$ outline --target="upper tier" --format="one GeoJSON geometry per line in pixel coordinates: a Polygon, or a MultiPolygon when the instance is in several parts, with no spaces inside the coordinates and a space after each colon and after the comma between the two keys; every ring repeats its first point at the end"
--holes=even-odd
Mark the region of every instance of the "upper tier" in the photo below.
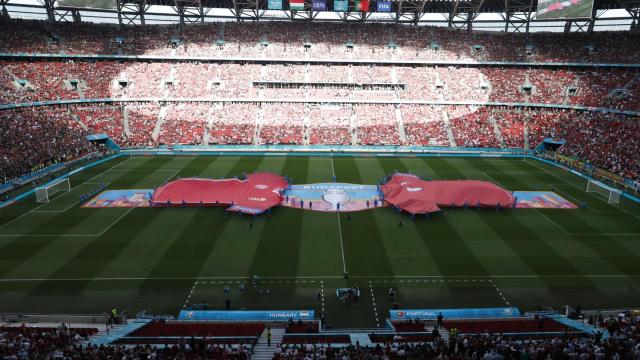
{"type": "Polygon", "coordinates": [[[378,24],[309,23],[305,22],[211,23],[187,26],[181,34],[174,26],[132,26],[120,28],[111,26],[87,24],[55,24],[43,22],[13,20],[0,22],[0,52],[91,54],[109,54],[220,57],[334,59],[410,60],[433,61],[517,61],[540,62],[625,63],[640,63],[640,35],[625,32],[563,35],[553,34],[527,34],[471,33],[454,31],[444,28],[418,26],[378,24]],[[178,40],[179,45],[172,45],[172,39],[178,40]]]}

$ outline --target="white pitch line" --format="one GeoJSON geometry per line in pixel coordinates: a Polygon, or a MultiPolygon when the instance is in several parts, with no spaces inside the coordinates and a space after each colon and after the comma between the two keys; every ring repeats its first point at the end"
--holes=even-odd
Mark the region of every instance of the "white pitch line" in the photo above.
{"type": "MultiPolygon", "coordinates": [[[[561,229],[565,234],[570,235],[572,234],[555,221],[550,218],[538,209],[535,209],[538,213],[544,217],[545,219],[561,229]]],[[[482,171],[482,173],[498,185],[502,186],[502,184],[494,178],[489,175],[484,171],[482,171]]]]}
{"type": "MultiPolygon", "coordinates": [[[[347,270],[345,256],[343,241],[343,238],[341,226],[341,221],[340,214],[339,210],[335,213],[337,214],[339,233],[340,243],[341,255],[343,266],[343,274],[347,274],[347,270]]],[[[331,161],[331,165],[333,177],[335,180],[335,170],[334,166],[333,157],[330,157],[331,161]]]]}
{"type": "MultiPolygon", "coordinates": [[[[374,275],[366,276],[350,276],[350,278],[356,278],[369,279],[373,278],[378,279],[398,279],[407,278],[446,279],[466,278],[471,279],[489,279],[512,278],[516,279],[521,278],[579,278],[583,277],[596,278],[615,278],[636,277],[640,277],[640,274],[634,274],[630,275],[626,274],[583,274],[579,275],[575,274],[561,274],[539,275],[524,274],[522,275],[390,275],[386,276],[382,275],[378,276],[374,275]]],[[[395,280],[402,282],[405,280],[395,280]]]]}
{"type": "MultiPolygon", "coordinates": [[[[125,213],[118,218],[98,234],[69,235],[44,235],[50,237],[74,236],[83,237],[100,237],[132,211],[135,208],[129,208],[125,213]]],[[[26,235],[14,235],[0,234],[0,237],[33,236],[37,237],[43,235],[24,234],[26,235]]],[[[17,218],[1,226],[0,225],[0,229],[5,226],[23,216],[34,211],[40,207],[36,207],[38,208],[33,209],[17,218]]],[[[166,170],[168,171],[172,171],[172,173],[165,181],[169,180],[179,173],[180,170],[166,170]]],[[[105,172],[110,171],[113,167],[95,176],[94,178],[87,180],[88,181],[92,180],[105,172]]],[[[128,159],[114,166],[118,166],[132,158],[128,158],[128,159]]],[[[87,182],[82,182],[84,183],[78,185],[71,190],[75,189],[80,186],[85,184],[87,182]]]]}
{"type": "Polygon", "coordinates": [[[506,297],[498,287],[492,280],[489,280],[489,281],[496,291],[501,298],[505,303],[507,306],[511,306],[511,304],[506,297]]]}
{"type": "MultiPolygon", "coordinates": [[[[243,277],[109,277],[87,278],[12,278],[4,279],[0,278],[0,283],[5,282],[28,282],[51,281],[134,281],[157,280],[161,281],[178,280],[195,280],[201,283],[206,283],[202,280],[223,280],[238,279],[242,280],[244,279],[248,280],[251,277],[241,276],[243,277]]],[[[300,279],[304,278],[331,279],[342,279],[342,276],[328,276],[324,277],[282,277],[282,279],[300,279]]],[[[210,284],[218,283],[220,284],[235,283],[231,281],[219,281],[217,282],[211,281],[210,284]]],[[[268,279],[269,277],[261,277],[261,279],[268,279]]],[[[270,277],[273,278],[279,278],[277,277],[270,277]]],[[[288,280],[287,283],[291,283],[288,280]]]]}
{"type": "Polygon", "coordinates": [[[496,180],[496,179],[486,173],[485,171],[481,171],[482,175],[483,174],[492,181],[496,184],[500,186],[503,186],[501,182],[496,180]]]}
{"type": "Polygon", "coordinates": [[[555,221],[551,218],[544,214],[543,212],[536,208],[536,212],[543,216],[547,221],[553,224],[559,228],[567,235],[572,235],[572,233],[571,233],[562,226],[555,221]]]}
{"type": "MultiPolygon", "coordinates": [[[[64,209],[62,210],[33,210],[30,212],[35,213],[62,213],[67,211],[75,206],[81,202],[82,201],[78,200],[64,209]]],[[[86,182],[81,184],[70,190],[67,194],[71,193],[71,191],[82,185],[103,185],[103,183],[86,183],[86,182]]],[[[108,185],[111,183],[109,182],[105,183],[104,184],[108,185]]]]}
{"type": "Polygon", "coordinates": [[[640,236],[640,233],[617,233],[619,234],[613,233],[607,233],[587,234],[578,234],[572,233],[571,236],[640,236]]]}
{"type": "MultiPolygon", "coordinates": [[[[86,183],[88,183],[105,173],[121,165],[131,159],[132,158],[129,158],[115,165],[110,168],[103,171],[91,178],[78,185],[71,189],[68,193],[76,189],[80,186],[86,183]]],[[[43,203],[35,208],[19,216],[8,222],[1,225],[0,224],[0,229],[1,229],[10,224],[40,208],[51,203],[43,203]]]]}
{"type": "Polygon", "coordinates": [[[130,208],[119,217],[102,231],[96,236],[100,237],[101,236],[109,230],[116,224],[132,211],[135,208],[131,207],[133,208],[130,208]]]}
{"type": "Polygon", "coordinates": [[[198,281],[195,281],[186,300],[185,301],[184,306],[183,304],[183,309],[186,309],[193,294],[197,285],[198,285],[198,281]]]}
{"type": "Polygon", "coordinates": [[[375,300],[374,290],[373,287],[372,282],[370,279],[369,284],[373,307],[376,323],[376,327],[380,328],[379,314],[378,316],[377,308],[375,300]]]}
{"type": "Polygon", "coordinates": [[[0,234],[0,237],[96,237],[100,235],[98,234],[39,234],[41,235],[35,234],[0,234]]]}
{"type": "MultiPolygon", "coordinates": [[[[548,174],[562,181],[566,184],[570,185],[581,191],[585,191],[585,190],[581,188],[574,183],[567,180],[565,180],[561,178],[555,174],[541,167],[535,162],[539,160],[534,160],[531,162],[526,162],[529,163],[548,174]]],[[[590,195],[594,198],[599,200],[621,211],[626,213],[631,216],[637,219],[640,219],[640,216],[634,214],[624,209],[619,206],[617,206],[608,203],[602,199],[595,196],[591,194],[585,192],[585,193],[590,195]]]]}
{"type": "Polygon", "coordinates": [[[325,311],[325,298],[324,285],[324,281],[322,280],[320,281],[321,289],[321,310],[323,314],[325,311]]]}

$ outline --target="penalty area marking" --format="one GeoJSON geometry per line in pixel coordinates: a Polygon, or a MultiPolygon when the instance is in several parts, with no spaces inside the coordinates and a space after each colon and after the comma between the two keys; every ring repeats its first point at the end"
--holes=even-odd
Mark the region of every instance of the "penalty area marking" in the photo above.
{"type": "MultiPolygon", "coordinates": [[[[65,208],[61,210],[33,210],[30,212],[35,213],[63,213],[67,211],[77,205],[82,201],[79,200],[65,208]]],[[[85,185],[101,185],[106,184],[107,186],[111,184],[110,182],[102,183],[91,183],[85,182],[73,188],[73,189],[66,193],[67,194],[68,194],[72,191],[80,186],[85,185]]],[[[64,196],[66,194],[64,194],[60,196],[64,196]]],[[[59,198],[56,197],[54,200],[59,198]]]]}
{"type": "MultiPolygon", "coordinates": [[[[93,177],[85,181],[70,189],[67,194],[76,189],[80,186],[84,185],[86,183],[90,183],[97,178],[107,172],[112,170],[133,158],[131,156],[123,161],[97,174],[93,177]]],[[[35,211],[48,204],[52,204],[49,201],[48,203],[44,203],[15,218],[4,224],[0,225],[0,229],[1,229],[10,224],[35,211]]],[[[57,197],[52,200],[54,201],[60,197],[57,197]]]]}
{"type": "Polygon", "coordinates": [[[379,317],[375,300],[375,296],[372,282],[373,281],[369,280],[369,285],[372,301],[373,309],[376,323],[376,327],[380,328],[380,324],[379,317]]]}
{"type": "Polygon", "coordinates": [[[496,291],[497,293],[502,299],[509,308],[511,306],[511,304],[502,292],[498,287],[493,280],[488,280],[489,282],[493,287],[496,291]]]}
{"type": "Polygon", "coordinates": [[[376,314],[376,321],[378,324],[378,319],[373,288],[373,282],[385,284],[417,284],[424,283],[422,284],[432,283],[430,284],[439,283],[467,283],[465,284],[473,283],[488,284],[495,290],[497,294],[507,306],[511,306],[511,302],[506,297],[491,278],[481,279],[473,278],[475,279],[463,278],[451,279],[439,278],[441,279],[433,278],[431,279],[410,279],[404,280],[400,279],[386,280],[369,280],[369,284],[373,301],[374,311],[376,314]]]}
{"type": "Polygon", "coordinates": [[[572,186],[581,191],[584,192],[592,197],[621,211],[637,219],[640,219],[640,216],[634,214],[625,209],[621,208],[619,205],[611,204],[606,201],[605,200],[587,192],[574,183],[570,181],[563,179],[557,175],[539,166],[536,162],[538,160],[534,160],[534,161],[526,163],[530,163],[537,168],[554,177],[562,181],[568,185],[572,186]]]}
{"type": "Polygon", "coordinates": [[[136,207],[131,207],[116,219],[99,233],[95,234],[0,234],[0,237],[99,237],[103,235],[132,211],[136,207]]]}
{"type": "Polygon", "coordinates": [[[186,309],[196,288],[199,282],[197,281],[195,281],[187,297],[183,306],[183,309],[186,309]]]}

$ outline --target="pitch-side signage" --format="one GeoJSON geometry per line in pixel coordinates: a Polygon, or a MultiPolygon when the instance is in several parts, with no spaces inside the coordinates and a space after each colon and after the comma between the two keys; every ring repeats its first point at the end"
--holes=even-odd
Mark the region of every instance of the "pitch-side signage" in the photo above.
{"type": "Polygon", "coordinates": [[[503,318],[520,316],[520,310],[514,307],[506,307],[502,308],[485,308],[453,309],[419,309],[397,310],[390,310],[390,320],[399,320],[416,319],[431,320],[436,319],[440,313],[445,319],[458,318],[503,318]]]}
{"type": "Polygon", "coordinates": [[[207,310],[181,310],[178,319],[181,320],[207,320],[230,321],[289,321],[290,319],[294,321],[301,320],[314,320],[314,311],[310,310],[283,310],[261,311],[229,311],[207,310]]]}

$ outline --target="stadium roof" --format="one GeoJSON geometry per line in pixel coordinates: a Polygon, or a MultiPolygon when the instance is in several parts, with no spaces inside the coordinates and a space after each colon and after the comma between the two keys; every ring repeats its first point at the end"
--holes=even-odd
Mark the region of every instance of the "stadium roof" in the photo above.
{"type": "MultiPolygon", "coordinates": [[[[333,12],[333,0],[326,1],[327,11],[312,11],[313,0],[305,0],[304,11],[289,11],[289,0],[282,0],[283,10],[268,10],[270,0],[0,0],[3,13],[12,17],[68,22],[79,21],[119,24],[144,24],[193,23],[215,21],[256,21],[265,20],[383,22],[452,27],[450,28],[513,32],[576,32],[620,30],[640,30],[640,0],[595,0],[589,17],[535,19],[539,0],[389,0],[391,7],[390,12],[366,12],[354,11],[353,1],[349,2],[349,12],[333,12]]],[[[382,0],[371,0],[370,9],[374,10],[382,0]]],[[[589,4],[591,0],[582,0],[589,4]]]]}

